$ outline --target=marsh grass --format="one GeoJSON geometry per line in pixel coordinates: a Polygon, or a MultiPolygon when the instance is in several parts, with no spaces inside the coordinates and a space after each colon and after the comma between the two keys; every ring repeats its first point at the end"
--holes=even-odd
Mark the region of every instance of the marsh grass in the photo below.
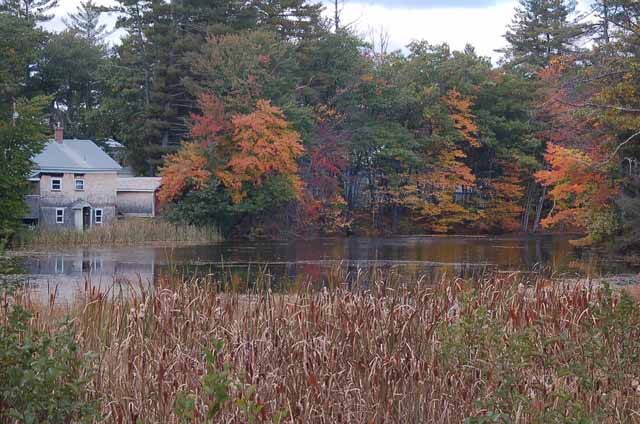
{"type": "Polygon", "coordinates": [[[84,232],[69,230],[52,231],[43,229],[25,230],[15,242],[14,247],[24,248],[43,247],[107,246],[170,243],[203,243],[220,241],[222,238],[217,228],[213,227],[201,227],[183,224],[174,224],[162,219],[140,218],[129,218],[117,221],[111,225],[96,227],[84,232]]]}
{"type": "Polygon", "coordinates": [[[82,351],[93,353],[95,369],[88,392],[100,401],[103,422],[178,423],[189,417],[190,422],[293,422],[344,423],[577,422],[627,422],[640,420],[640,310],[633,299],[605,288],[554,282],[541,278],[494,274],[473,281],[445,278],[436,285],[377,274],[351,283],[350,289],[336,281],[321,288],[312,284],[298,288],[297,293],[275,294],[263,286],[249,291],[220,290],[223,285],[207,279],[180,280],[173,277],[161,278],[152,290],[141,284],[103,294],[87,285],[73,306],[59,307],[53,297],[43,306],[27,295],[14,300],[34,312],[33,325],[50,332],[63,314],[71,316],[82,351]],[[206,419],[211,404],[220,406],[213,417],[206,419]],[[212,378],[223,398],[210,389],[212,378]]]}

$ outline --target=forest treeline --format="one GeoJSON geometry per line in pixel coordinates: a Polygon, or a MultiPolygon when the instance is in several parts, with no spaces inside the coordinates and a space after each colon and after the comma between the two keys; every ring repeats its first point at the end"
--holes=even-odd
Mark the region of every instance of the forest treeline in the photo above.
{"type": "Polygon", "coordinates": [[[201,225],[219,225],[225,232],[245,236],[302,236],[316,234],[479,233],[567,231],[583,233],[585,245],[616,238],[618,246],[639,246],[640,237],[640,99],[639,95],[640,2],[629,0],[594,0],[589,14],[577,14],[574,0],[521,0],[505,36],[506,44],[498,67],[469,46],[461,51],[423,41],[412,42],[404,51],[388,51],[388,36],[382,31],[364,36],[323,13],[323,5],[303,0],[118,0],[110,10],[86,0],[66,19],[67,29],[56,34],[41,29],[57,0],[0,0],[0,130],[9,177],[1,181],[3,194],[0,227],[6,239],[19,213],[27,160],[39,135],[50,134],[54,123],[62,122],[67,136],[100,140],[115,138],[127,147],[129,163],[139,175],[163,175],[161,196],[165,213],[173,220],[201,225]],[[100,24],[100,14],[117,11],[122,41],[112,46],[105,41],[112,30],[100,24]]]}

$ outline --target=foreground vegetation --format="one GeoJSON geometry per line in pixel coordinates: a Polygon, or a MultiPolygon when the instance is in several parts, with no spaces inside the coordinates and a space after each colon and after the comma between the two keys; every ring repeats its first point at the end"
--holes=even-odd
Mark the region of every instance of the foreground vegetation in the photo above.
{"type": "Polygon", "coordinates": [[[84,232],[74,230],[48,231],[40,229],[26,230],[14,241],[13,247],[24,248],[51,247],[96,246],[107,246],[162,243],[202,243],[220,241],[221,237],[216,227],[204,227],[182,224],[174,224],[162,219],[132,218],[115,222],[113,225],[96,227],[84,232]]]}
{"type": "MultiPolygon", "coordinates": [[[[630,297],[607,289],[575,285],[563,287],[541,278],[531,282],[516,276],[494,276],[477,281],[446,279],[435,285],[418,281],[406,285],[391,275],[378,275],[347,290],[337,278],[330,278],[326,288],[305,287],[292,294],[273,294],[268,288],[233,290],[212,281],[163,279],[151,290],[138,285],[104,294],[87,287],[74,306],[58,306],[54,295],[43,305],[27,294],[7,295],[1,318],[5,351],[23,355],[27,345],[36,352],[33,357],[67,361],[69,348],[78,360],[72,371],[45,382],[39,361],[19,361],[4,354],[2,374],[15,376],[24,373],[35,377],[19,386],[9,386],[13,380],[0,378],[3,392],[10,387],[17,406],[33,393],[31,384],[57,391],[61,384],[68,388],[66,400],[53,408],[70,408],[67,416],[58,410],[58,417],[92,420],[99,410],[101,422],[471,422],[628,422],[640,407],[640,308],[630,297]],[[54,343],[39,348],[32,335],[56,341],[72,330],[75,337],[64,339],[70,347],[60,353],[54,343]],[[96,409],[77,407],[80,398],[96,409]],[[80,383],[86,390],[71,391],[80,383]]],[[[40,419],[53,416],[45,403],[32,414],[40,419]]],[[[0,404],[0,422],[12,422],[5,402],[0,404]]]]}

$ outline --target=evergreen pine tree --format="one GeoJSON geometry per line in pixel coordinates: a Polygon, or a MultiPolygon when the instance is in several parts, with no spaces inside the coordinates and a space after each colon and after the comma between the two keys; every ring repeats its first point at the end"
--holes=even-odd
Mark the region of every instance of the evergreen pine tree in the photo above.
{"type": "Polygon", "coordinates": [[[100,23],[100,18],[105,9],[98,6],[91,0],[87,0],[80,3],[76,13],[72,13],[68,15],[68,19],[63,19],[69,29],[94,45],[101,44],[110,33],[107,29],[107,25],[100,23]]]}
{"type": "Polygon", "coordinates": [[[58,5],[58,0],[0,0],[0,11],[25,20],[33,24],[49,21],[54,16],[48,13],[49,12],[58,5]]]}
{"type": "Polygon", "coordinates": [[[577,22],[575,16],[576,4],[575,0],[520,0],[520,5],[516,9],[516,14],[505,36],[509,46],[502,51],[513,66],[524,68],[525,72],[531,72],[547,66],[552,57],[568,54],[576,50],[575,42],[585,33],[586,26],[577,22]]]}

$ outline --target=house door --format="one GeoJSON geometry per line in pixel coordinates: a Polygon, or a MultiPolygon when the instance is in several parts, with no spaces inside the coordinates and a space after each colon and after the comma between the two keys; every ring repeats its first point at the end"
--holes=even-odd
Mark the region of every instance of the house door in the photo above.
{"type": "Polygon", "coordinates": [[[82,209],[83,219],[83,231],[90,229],[91,225],[91,208],[89,207],[85,207],[82,209]]]}

